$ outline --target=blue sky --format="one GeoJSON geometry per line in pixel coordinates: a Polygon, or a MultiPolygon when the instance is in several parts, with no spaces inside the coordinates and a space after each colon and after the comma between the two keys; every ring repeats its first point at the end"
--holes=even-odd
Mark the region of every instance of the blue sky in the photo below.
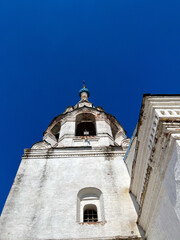
{"type": "Polygon", "coordinates": [[[137,122],[143,93],[162,93],[174,94],[179,93],[180,81],[180,4],[179,0],[170,1],[164,0],[55,0],[10,0],[0,0],[0,77],[1,135],[0,144],[1,148],[0,171],[0,211],[2,209],[20,163],[24,148],[29,148],[36,142],[42,140],[42,135],[53,118],[64,111],[67,106],[76,104],[79,100],[78,92],[84,79],[91,93],[90,101],[96,106],[102,106],[106,112],[110,113],[118,119],[127,132],[127,136],[130,137],[137,122]]]}

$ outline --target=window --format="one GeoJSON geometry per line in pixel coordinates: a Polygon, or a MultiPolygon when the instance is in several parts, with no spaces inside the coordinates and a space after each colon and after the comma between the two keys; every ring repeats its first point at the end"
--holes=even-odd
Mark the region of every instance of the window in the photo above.
{"type": "Polygon", "coordinates": [[[95,128],[94,124],[91,122],[81,122],[83,123],[79,123],[77,126],[76,131],[76,136],[89,136],[87,135],[91,136],[95,136],[96,135],[95,128]]]}
{"type": "Polygon", "coordinates": [[[81,223],[86,222],[84,223],[103,222],[105,221],[104,215],[103,198],[102,193],[99,189],[90,187],[89,188],[85,188],[80,190],[77,197],[77,222],[81,223]]]}
{"type": "Polygon", "coordinates": [[[52,133],[55,137],[58,142],[59,136],[59,134],[61,126],[60,122],[56,124],[51,130],[52,133]]]}
{"type": "Polygon", "coordinates": [[[82,114],[77,115],[76,120],[76,134],[74,135],[79,136],[95,136],[96,134],[95,122],[95,118],[93,114],[86,113],[82,113],[82,114]]]}
{"type": "Polygon", "coordinates": [[[83,222],[96,222],[98,221],[97,208],[95,205],[89,204],[90,205],[85,205],[84,208],[84,215],[83,222]]]}

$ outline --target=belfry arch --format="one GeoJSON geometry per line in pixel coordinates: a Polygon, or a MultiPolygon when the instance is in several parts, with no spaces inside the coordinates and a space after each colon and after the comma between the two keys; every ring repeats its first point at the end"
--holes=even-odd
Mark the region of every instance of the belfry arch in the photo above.
{"type": "Polygon", "coordinates": [[[55,124],[51,130],[51,132],[55,137],[58,142],[60,129],[61,128],[61,124],[59,121],[56,125],[55,124]]]}
{"type": "Polygon", "coordinates": [[[95,136],[96,134],[96,125],[95,116],[93,114],[89,113],[81,113],[76,116],[75,137],[76,136],[95,136]]]}

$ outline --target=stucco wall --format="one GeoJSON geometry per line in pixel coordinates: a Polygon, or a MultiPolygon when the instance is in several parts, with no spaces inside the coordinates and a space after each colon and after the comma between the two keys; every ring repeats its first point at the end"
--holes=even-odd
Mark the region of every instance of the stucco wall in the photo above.
{"type": "Polygon", "coordinates": [[[22,161],[1,217],[0,239],[3,240],[9,239],[13,240],[42,239],[70,239],[74,238],[78,239],[85,238],[109,238],[115,236],[134,236],[139,234],[136,224],[137,216],[129,194],[129,187],[130,179],[122,156],[107,157],[103,156],[94,157],[94,156],[50,158],[24,158],[22,161]],[[77,212],[77,195],[80,190],[86,187],[94,187],[102,190],[104,205],[105,222],[92,224],[84,224],[76,222],[77,212]]]}
{"type": "Polygon", "coordinates": [[[162,184],[161,195],[161,197],[155,218],[155,219],[148,234],[148,240],[179,240],[180,238],[180,141],[176,139],[176,142],[172,152],[174,152],[173,153],[169,162],[167,170],[165,174],[165,177],[162,184]]]}

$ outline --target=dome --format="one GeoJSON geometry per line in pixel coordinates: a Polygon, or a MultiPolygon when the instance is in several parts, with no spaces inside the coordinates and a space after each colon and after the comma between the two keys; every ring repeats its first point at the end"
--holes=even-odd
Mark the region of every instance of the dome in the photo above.
{"type": "Polygon", "coordinates": [[[81,98],[81,93],[84,92],[86,92],[89,98],[90,94],[90,93],[88,89],[87,88],[83,88],[79,90],[79,95],[81,98]]]}

